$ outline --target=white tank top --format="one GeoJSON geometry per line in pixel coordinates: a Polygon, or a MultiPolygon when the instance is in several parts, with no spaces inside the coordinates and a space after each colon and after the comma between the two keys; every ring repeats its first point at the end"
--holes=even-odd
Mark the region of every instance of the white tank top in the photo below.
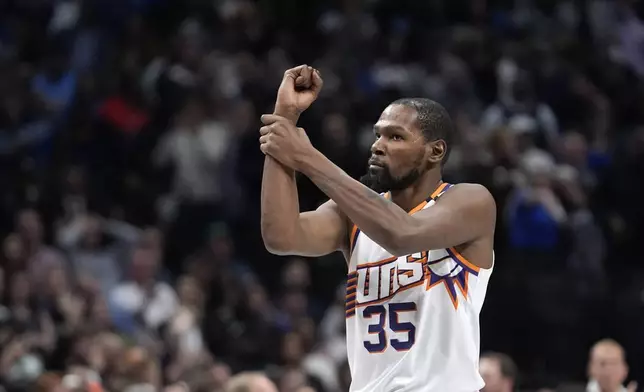
{"type": "MultiPolygon", "coordinates": [[[[350,392],[475,392],[483,387],[484,383],[478,371],[480,331],[479,317],[492,269],[482,269],[469,262],[453,248],[432,250],[399,257],[393,256],[354,226],[351,235],[351,250],[346,299],[346,321],[348,357],[352,378],[350,392]]],[[[412,210],[410,214],[432,206],[437,198],[452,185],[444,183],[424,202],[412,210]]]]}

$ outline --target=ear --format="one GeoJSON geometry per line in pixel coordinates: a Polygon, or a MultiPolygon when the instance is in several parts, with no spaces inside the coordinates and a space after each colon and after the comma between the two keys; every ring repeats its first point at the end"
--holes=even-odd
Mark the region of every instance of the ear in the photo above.
{"type": "Polygon", "coordinates": [[[447,146],[444,140],[438,140],[432,141],[427,143],[427,151],[428,161],[433,164],[440,164],[446,154],[447,150],[447,146]]]}

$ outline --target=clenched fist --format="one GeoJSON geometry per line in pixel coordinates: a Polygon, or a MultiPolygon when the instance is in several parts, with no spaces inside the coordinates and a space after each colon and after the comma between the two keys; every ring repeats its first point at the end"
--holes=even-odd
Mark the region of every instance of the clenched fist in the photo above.
{"type": "Polygon", "coordinates": [[[298,117],[303,111],[309,108],[312,103],[316,100],[323,86],[323,81],[319,71],[307,65],[301,65],[286,71],[278,91],[275,108],[275,114],[286,118],[296,124],[298,117]]]}

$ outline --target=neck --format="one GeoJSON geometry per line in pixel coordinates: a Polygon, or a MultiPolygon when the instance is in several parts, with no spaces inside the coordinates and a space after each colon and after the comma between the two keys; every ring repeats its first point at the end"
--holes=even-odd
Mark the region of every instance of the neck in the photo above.
{"type": "Polygon", "coordinates": [[[411,210],[420,204],[430,196],[442,182],[442,177],[440,168],[434,170],[430,170],[426,175],[421,177],[418,181],[411,186],[403,190],[390,192],[391,200],[397,205],[407,211],[411,210]]]}

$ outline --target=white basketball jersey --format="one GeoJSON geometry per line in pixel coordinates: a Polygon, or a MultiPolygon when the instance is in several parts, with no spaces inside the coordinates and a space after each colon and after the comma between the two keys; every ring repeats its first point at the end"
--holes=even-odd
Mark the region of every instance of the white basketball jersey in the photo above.
{"type": "MultiPolygon", "coordinates": [[[[352,378],[350,392],[475,392],[483,387],[484,383],[478,372],[479,349],[479,317],[492,269],[482,269],[469,262],[453,248],[423,251],[419,253],[398,257],[393,256],[354,226],[351,235],[351,250],[346,299],[346,322],[348,357],[352,378]]],[[[437,198],[449,188],[450,184],[442,184],[430,198],[409,213],[412,214],[424,208],[431,208],[437,198]]]]}

